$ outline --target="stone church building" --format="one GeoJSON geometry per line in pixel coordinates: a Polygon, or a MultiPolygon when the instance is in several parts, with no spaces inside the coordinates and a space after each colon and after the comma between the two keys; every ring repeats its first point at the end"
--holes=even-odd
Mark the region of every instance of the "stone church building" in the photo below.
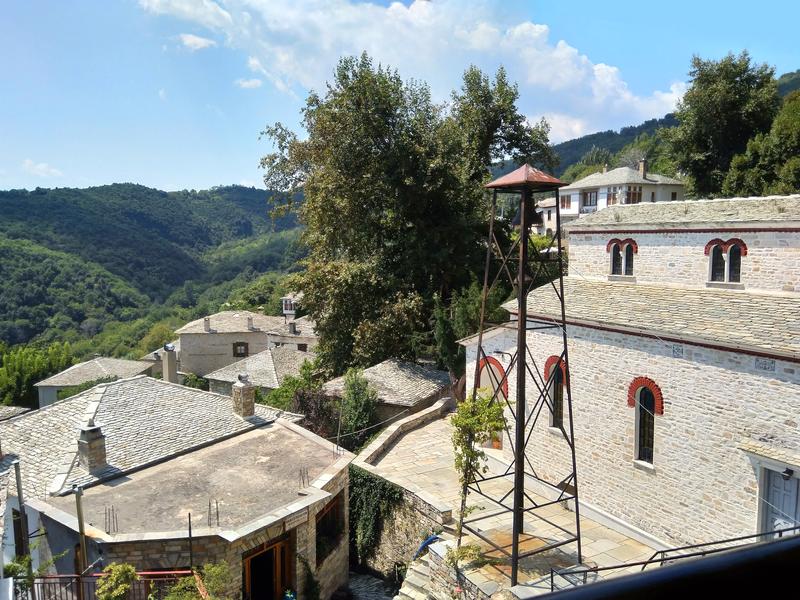
{"type": "MultiPolygon", "coordinates": [[[[800,195],[790,196],[613,206],[573,221],[566,228],[569,240],[569,275],[564,279],[570,379],[582,514],[662,548],[789,528],[800,521],[800,195]]],[[[527,446],[532,466],[552,482],[570,472],[569,456],[558,429],[569,425],[565,388],[567,373],[561,356],[561,332],[557,329],[531,329],[526,336],[529,350],[544,372],[555,417],[539,420],[527,446]]],[[[504,382],[510,354],[516,347],[516,302],[509,302],[510,322],[484,333],[485,350],[490,359],[480,366],[481,385],[500,380],[503,394],[514,393],[516,372],[513,368],[504,382]]],[[[528,328],[560,319],[560,305],[547,285],[532,292],[528,300],[528,328]]],[[[462,340],[467,350],[468,389],[475,372],[477,338],[462,340]]],[[[539,396],[534,382],[528,378],[529,405],[539,396]]],[[[503,458],[511,463],[511,449],[502,447],[503,458]]]]}

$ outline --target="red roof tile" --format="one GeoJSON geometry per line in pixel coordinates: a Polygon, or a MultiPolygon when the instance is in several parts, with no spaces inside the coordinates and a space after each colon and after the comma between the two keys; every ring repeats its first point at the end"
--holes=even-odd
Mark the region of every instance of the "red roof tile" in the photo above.
{"type": "Polygon", "coordinates": [[[546,173],[527,164],[507,174],[500,177],[485,185],[486,188],[518,188],[524,186],[529,186],[535,190],[546,190],[555,189],[567,185],[551,175],[546,173]]]}

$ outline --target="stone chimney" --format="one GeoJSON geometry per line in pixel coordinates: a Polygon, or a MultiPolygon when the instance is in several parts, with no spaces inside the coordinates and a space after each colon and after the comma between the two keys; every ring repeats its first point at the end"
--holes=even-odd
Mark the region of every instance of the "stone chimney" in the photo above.
{"type": "Polygon", "coordinates": [[[254,329],[253,321],[253,317],[251,316],[247,316],[247,329],[251,331],[254,329]]]}
{"type": "Polygon", "coordinates": [[[177,366],[177,359],[175,349],[170,343],[164,346],[162,354],[162,380],[170,383],[178,383],[177,366]]]}
{"type": "Polygon", "coordinates": [[[602,173],[607,173],[608,169],[608,165],[606,162],[603,166],[602,171],[602,173]]]}
{"type": "Polygon", "coordinates": [[[246,418],[254,415],[254,408],[256,387],[249,381],[247,374],[239,374],[238,381],[233,384],[232,389],[232,400],[234,412],[241,417],[246,418]]]}
{"type": "Polygon", "coordinates": [[[90,472],[94,472],[107,466],[107,461],[105,440],[105,436],[102,432],[100,426],[95,424],[94,419],[90,418],[86,425],[81,427],[78,443],[78,454],[80,464],[90,472]]]}
{"type": "Polygon", "coordinates": [[[210,332],[211,328],[211,326],[210,317],[204,317],[203,323],[203,327],[205,332],[210,332]]]}
{"type": "Polygon", "coordinates": [[[297,335],[297,329],[296,324],[293,320],[288,323],[288,328],[289,334],[293,335],[297,335]]]}
{"type": "Polygon", "coordinates": [[[638,169],[640,174],[643,178],[646,177],[647,173],[647,160],[645,159],[641,159],[638,164],[638,169]]]}

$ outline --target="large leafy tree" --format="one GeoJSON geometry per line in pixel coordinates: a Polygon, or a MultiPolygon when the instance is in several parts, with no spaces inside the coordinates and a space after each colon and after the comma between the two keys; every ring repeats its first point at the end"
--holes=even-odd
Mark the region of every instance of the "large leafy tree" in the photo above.
{"type": "Polygon", "coordinates": [[[753,64],[747,50],[738,55],[729,54],[721,60],[704,60],[697,56],[692,57],[691,84],[675,113],[680,124],[669,132],[670,147],[678,169],[691,177],[692,191],[701,196],[719,194],[733,156],[745,151],[748,141],[757,134],[768,131],[780,104],[773,68],[765,64],[753,64]]]}
{"type": "Polygon", "coordinates": [[[780,111],[767,134],[758,134],[748,142],[746,151],[733,159],[730,170],[724,182],[723,192],[727,195],[753,195],[797,193],[800,189],[800,90],[787,95],[780,111]]]}
{"type": "Polygon", "coordinates": [[[448,300],[453,290],[464,287],[481,267],[482,226],[486,219],[481,184],[488,179],[492,161],[505,157],[551,167],[555,159],[547,140],[548,129],[544,121],[531,126],[515,108],[518,92],[501,69],[492,81],[475,67],[465,72],[464,83],[446,106],[434,104],[426,84],[403,80],[396,71],[373,64],[367,55],[341,59],[324,94],[310,93],[303,111],[303,125],[309,136],[303,140],[278,123],[263,133],[275,143],[275,151],[262,159],[267,189],[281,190],[289,203],[302,187],[305,199],[299,209],[309,253],[304,272],[295,277],[293,284],[304,292],[304,307],[315,317],[321,340],[318,350],[322,368],[337,375],[351,366],[367,366],[385,358],[414,356],[416,336],[429,326],[434,294],[448,300]]]}

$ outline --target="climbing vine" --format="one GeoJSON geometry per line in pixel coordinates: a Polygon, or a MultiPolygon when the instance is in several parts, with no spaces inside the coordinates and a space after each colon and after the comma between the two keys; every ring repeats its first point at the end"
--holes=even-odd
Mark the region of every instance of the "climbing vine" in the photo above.
{"type": "Polygon", "coordinates": [[[373,552],[381,532],[385,520],[402,500],[403,494],[401,489],[397,486],[360,468],[351,465],[349,471],[350,489],[350,532],[351,556],[357,557],[358,563],[363,563],[373,552]]]}

